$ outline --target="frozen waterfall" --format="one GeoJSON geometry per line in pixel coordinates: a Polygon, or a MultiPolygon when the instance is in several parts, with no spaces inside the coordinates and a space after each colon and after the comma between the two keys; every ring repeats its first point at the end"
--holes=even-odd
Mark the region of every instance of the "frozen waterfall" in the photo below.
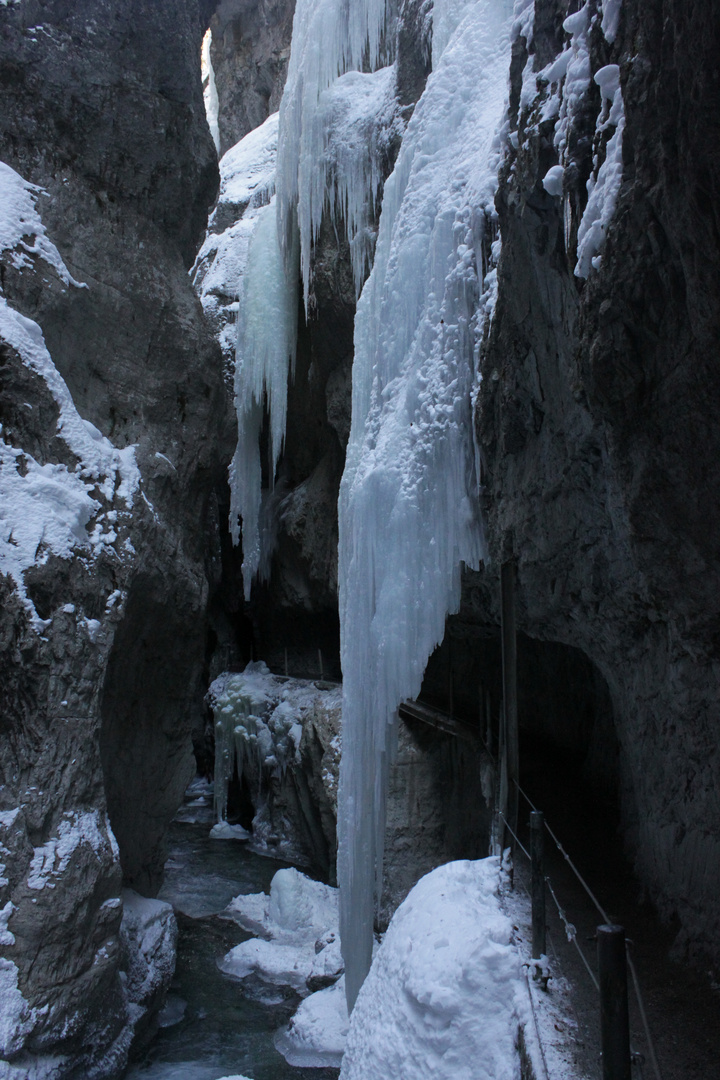
{"type": "MultiPolygon", "coordinates": [[[[355,328],[351,434],[340,495],[340,601],[344,734],[339,814],[341,925],[350,1006],[371,964],[374,891],[382,865],[385,789],[398,705],[418,693],[427,659],[443,635],[446,616],[459,605],[461,564],[477,566],[483,555],[471,403],[477,351],[492,309],[488,257],[495,230],[494,198],[502,144],[510,47],[509,0],[435,0],[434,69],[405,133],[395,169],[385,185],[373,269],[359,300],[355,328]]],[[[306,308],[310,300],[312,251],[324,212],[346,223],[357,286],[361,284],[373,253],[367,224],[381,181],[374,124],[384,109],[392,110],[394,71],[380,66],[389,59],[388,3],[384,0],[297,0],[287,84],[280,110],[275,202],[262,209],[251,235],[240,297],[236,397],[240,436],[232,474],[234,529],[242,516],[246,596],[262,557],[260,433],[269,413],[271,486],[282,441],[295,334],[298,253],[306,308]]]]}
{"type": "Polygon", "coordinates": [[[446,615],[459,605],[461,563],[477,566],[483,554],[472,431],[471,398],[475,355],[482,332],[483,246],[489,246],[506,98],[510,43],[509,5],[503,0],[435,0],[435,18],[447,42],[439,55],[436,41],[433,54],[434,69],[406,131],[396,166],[385,186],[374,265],[359,302],[356,319],[351,432],[340,496],[340,606],[343,679],[343,746],[338,814],[341,927],[348,1002],[351,1007],[371,964],[374,894],[382,864],[386,781],[399,703],[418,694],[428,656],[443,637],[446,615]]]}

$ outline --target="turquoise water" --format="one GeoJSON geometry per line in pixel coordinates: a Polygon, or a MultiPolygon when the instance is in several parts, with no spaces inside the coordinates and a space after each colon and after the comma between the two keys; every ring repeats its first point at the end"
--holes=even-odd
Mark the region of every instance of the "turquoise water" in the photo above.
{"type": "Polygon", "coordinates": [[[274,1033],[287,1022],[301,1000],[291,991],[248,981],[238,982],[218,971],[216,961],[248,935],[234,923],[217,915],[236,894],[268,891],[273,874],[286,863],[254,855],[241,842],[208,839],[211,820],[172,823],[166,880],[159,897],[174,904],[179,928],[177,967],[166,1012],[168,1020],[182,1019],[160,1030],[141,1058],[130,1067],[124,1080],[213,1080],[238,1073],[254,1080],[330,1080],[338,1077],[338,1069],[291,1068],[273,1046],[274,1033]]]}

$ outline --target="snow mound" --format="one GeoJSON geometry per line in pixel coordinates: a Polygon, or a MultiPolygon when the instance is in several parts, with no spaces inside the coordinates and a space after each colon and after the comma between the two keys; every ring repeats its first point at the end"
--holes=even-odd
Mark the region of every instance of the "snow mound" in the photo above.
{"type": "Polygon", "coordinates": [[[329,983],[338,979],[342,972],[342,959],[339,948],[337,890],[307,877],[292,867],[278,871],[273,878],[269,895],[262,893],[235,897],[223,914],[233,919],[246,929],[262,936],[242,943],[231,950],[219,963],[220,970],[240,980],[253,975],[270,984],[291,987],[304,996],[315,986],[329,983]]]}
{"type": "Polygon", "coordinates": [[[287,1027],[278,1032],[275,1039],[275,1047],[293,1067],[340,1067],[347,1037],[349,1023],[345,993],[344,976],[333,985],[311,995],[302,1002],[287,1027]]]}
{"type": "Polygon", "coordinates": [[[264,893],[235,896],[224,913],[255,933],[261,932],[270,939],[287,944],[311,943],[314,951],[315,942],[326,933],[336,931],[338,922],[338,890],[308,877],[294,868],[286,868],[278,871],[273,877],[269,895],[264,893]]]}
{"type": "Polygon", "coordinates": [[[279,986],[288,986],[300,993],[308,993],[306,984],[312,960],[312,951],[307,948],[259,939],[251,939],[235,947],[218,962],[218,966],[221,971],[240,980],[255,975],[264,982],[279,986]]]}
{"type": "Polygon", "coordinates": [[[211,839],[224,839],[246,841],[251,838],[251,834],[240,825],[232,825],[224,821],[222,821],[213,826],[210,831],[209,835],[211,839]]]}
{"type": "Polygon", "coordinates": [[[442,866],[421,879],[395,913],[352,1012],[340,1080],[386,1080],[391,1076],[406,1080],[516,1080],[520,1070],[516,1041],[522,1010],[523,985],[519,954],[511,941],[512,923],[501,911],[498,894],[499,858],[491,857],[477,862],[459,861],[442,866]]]}

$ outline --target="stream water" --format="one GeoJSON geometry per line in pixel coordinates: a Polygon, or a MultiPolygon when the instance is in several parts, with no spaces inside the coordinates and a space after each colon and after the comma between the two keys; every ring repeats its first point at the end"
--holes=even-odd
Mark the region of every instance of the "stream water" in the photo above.
{"type": "Polygon", "coordinates": [[[165,882],[158,897],[174,906],[179,928],[176,972],[158,1033],[142,1055],[126,1072],[124,1080],[212,1080],[238,1074],[257,1080],[336,1080],[339,1070],[327,1068],[291,1068],[274,1047],[274,1034],[289,1021],[301,999],[292,991],[246,980],[240,982],[220,972],[216,962],[230,949],[250,936],[233,922],[218,916],[234,895],[268,891],[272,877],[285,863],[255,854],[245,844],[232,840],[211,840],[208,835],[212,824],[211,797],[194,786],[186,800],[186,804],[170,828],[165,882]]]}

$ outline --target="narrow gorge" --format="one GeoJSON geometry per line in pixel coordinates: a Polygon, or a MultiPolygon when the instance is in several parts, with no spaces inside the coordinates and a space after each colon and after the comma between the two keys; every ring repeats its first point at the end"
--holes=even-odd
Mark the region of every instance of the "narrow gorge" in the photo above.
{"type": "MultiPolygon", "coordinates": [[[[665,1080],[719,1077],[720,985],[720,426],[720,10],[709,0],[0,0],[0,1077],[9,1080],[220,1080],[482,1078],[600,1077],[575,960],[529,952],[528,804],[540,807],[614,920],[628,920],[665,1080]]],[[[576,910],[561,855],[547,864],[582,948],[601,918],[576,910]]],[[[632,1013],[633,1079],[655,1062],[651,1035],[632,1013]]]]}

